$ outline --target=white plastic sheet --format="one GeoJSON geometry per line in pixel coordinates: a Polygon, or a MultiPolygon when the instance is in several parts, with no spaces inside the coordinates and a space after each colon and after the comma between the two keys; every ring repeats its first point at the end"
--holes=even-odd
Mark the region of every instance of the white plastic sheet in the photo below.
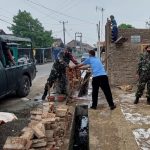
{"type": "Polygon", "coordinates": [[[0,112],[0,124],[10,122],[14,120],[19,119],[12,113],[4,112],[0,112]]]}

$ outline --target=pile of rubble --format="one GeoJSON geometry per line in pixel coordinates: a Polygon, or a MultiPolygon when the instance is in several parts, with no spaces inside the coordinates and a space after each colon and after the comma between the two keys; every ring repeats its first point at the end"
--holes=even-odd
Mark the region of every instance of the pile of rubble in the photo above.
{"type": "Polygon", "coordinates": [[[27,127],[24,128],[21,132],[20,136],[16,137],[8,137],[3,148],[5,150],[61,150],[64,144],[64,139],[72,121],[72,114],[69,109],[67,105],[61,105],[55,106],[53,102],[44,102],[42,108],[37,108],[31,111],[31,120],[27,127]]]}

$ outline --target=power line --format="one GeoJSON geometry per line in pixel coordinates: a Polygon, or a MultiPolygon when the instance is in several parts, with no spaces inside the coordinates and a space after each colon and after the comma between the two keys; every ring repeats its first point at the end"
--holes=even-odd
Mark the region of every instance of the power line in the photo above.
{"type": "Polygon", "coordinates": [[[5,18],[12,19],[8,17],[3,15],[0,15],[1,16],[5,18]]]}
{"type": "Polygon", "coordinates": [[[59,7],[57,7],[57,10],[61,10],[60,9],[62,10],[62,8],[65,8],[69,6],[71,2],[71,0],[66,0],[64,1],[60,1],[63,2],[59,4],[59,7]]]}
{"type": "Polygon", "coordinates": [[[11,12],[0,7],[1,12],[3,10],[9,14],[12,14],[14,12],[11,12]]]}
{"type": "Polygon", "coordinates": [[[63,31],[61,30],[57,30],[59,31],[52,31],[52,33],[59,33],[63,31]]]}
{"type": "Polygon", "coordinates": [[[44,13],[39,9],[37,8],[26,3],[26,4],[36,11],[41,13],[42,14],[47,17],[51,17],[49,18],[56,21],[60,21],[55,18],[57,17],[53,17],[51,16],[53,15],[44,13]]]}
{"type": "Polygon", "coordinates": [[[72,8],[76,8],[74,7],[78,5],[76,4],[80,4],[79,1],[81,0],[75,0],[77,1],[72,1],[75,3],[71,3],[70,7],[68,4],[69,7],[65,7],[64,11],[65,10],[68,10],[72,8]]]}
{"type": "Polygon", "coordinates": [[[66,32],[70,38],[71,36],[72,40],[74,37],[70,34],[68,30],[66,30],[66,32]]]}
{"type": "Polygon", "coordinates": [[[28,1],[35,5],[36,5],[48,10],[60,15],[71,18],[77,20],[84,22],[85,22],[92,24],[96,24],[79,18],[68,15],[57,11],[47,7],[41,4],[33,2],[32,0],[26,0],[28,1]]]}
{"type": "Polygon", "coordinates": [[[13,24],[7,21],[0,18],[0,20],[6,23],[13,25],[13,24]]]}

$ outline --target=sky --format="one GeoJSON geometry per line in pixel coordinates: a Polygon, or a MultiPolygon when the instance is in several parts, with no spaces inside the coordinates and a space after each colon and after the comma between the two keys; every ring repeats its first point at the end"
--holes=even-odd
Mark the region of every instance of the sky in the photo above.
{"type": "MultiPolygon", "coordinates": [[[[67,43],[74,39],[77,32],[82,33],[82,41],[89,44],[93,46],[97,41],[97,29],[96,25],[100,20],[101,24],[101,41],[104,41],[105,31],[104,31],[107,18],[111,15],[114,15],[118,25],[122,23],[132,24],[131,25],[137,28],[146,28],[146,21],[150,21],[150,16],[149,12],[150,0],[0,0],[1,4],[0,5],[0,29],[3,29],[7,33],[11,33],[7,27],[13,23],[13,16],[17,15],[19,10],[24,11],[30,12],[33,18],[36,19],[36,18],[41,22],[44,29],[50,31],[52,29],[53,37],[57,38],[61,38],[63,41],[63,28],[62,21],[66,22],[65,25],[66,30],[65,34],[66,42],[67,43]],[[103,7],[104,11],[101,11],[103,7]]],[[[81,40],[78,36],[76,40],[81,40]]]]}

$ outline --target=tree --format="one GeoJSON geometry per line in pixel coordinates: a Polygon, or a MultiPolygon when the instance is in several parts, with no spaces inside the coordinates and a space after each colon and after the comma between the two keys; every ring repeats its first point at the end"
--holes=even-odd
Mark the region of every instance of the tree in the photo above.
{"type": "Polygon", "coordinates": [[[119,25],[118,28],[121,29],[131,29],[136,27],[131,26],[133,25],[123,23],[119,25]]]}
{"type": "Polygon", "coordinates": [[[7,27],[13,32],[14,35],[21,37],[26,37],[31,38],[33,45],[33,47],[50,47],[52,45],[53,41],[52,35],[52,31],[45,31],[43,26],[42,25],[39,21],[38,19],[33,19],[30,13],[27,13],[29,12],[19,10],[18,14],[17,15],[13,17],[13,23],[11,27],[7,27]]]}

